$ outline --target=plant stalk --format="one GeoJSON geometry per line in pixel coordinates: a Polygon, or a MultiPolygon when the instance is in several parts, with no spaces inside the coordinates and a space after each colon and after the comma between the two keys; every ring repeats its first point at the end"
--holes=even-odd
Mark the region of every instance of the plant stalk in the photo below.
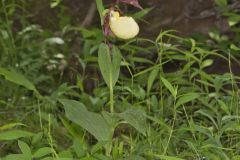
{"type": "Polygon", "coordinates": [[[109,89],[110,89],[110,112],[113,113],[114,111],[114,96],[112,84],[109,89]]]}

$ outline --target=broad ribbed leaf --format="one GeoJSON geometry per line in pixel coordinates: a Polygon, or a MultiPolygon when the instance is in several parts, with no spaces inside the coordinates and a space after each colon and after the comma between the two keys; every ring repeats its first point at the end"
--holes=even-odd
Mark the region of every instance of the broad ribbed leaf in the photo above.
{"type": "Polygon", "coordinates": [[[83,104],[79,102],[74,100],[69,100],[63,99],[59,101],[63,104],[63,105],[65,109],[66,115],[67,118],[75,123],[79,125],[90,133],[99,141],[108,141],[110,140],[112,135],[111,128],[111,127],[103,117],[101,114],[93,113],[94,112],[89,112],[83,104]]]}
{"type": "Polygon", "coordinates": [[[121,58],[122,58],[121,55],[120,50],[115,46],[113,46],[112,51],[112,68],[113,82],[112,81],[113,85],[111,86],[115,86],[116,83],[119,77],[120,70],[121,58]]]}
{"type": "Polygon", "coordinates": [[[130,109],[124,112],[119,114],[119,117],[123,119],[127,122],[137,130],[141,133],[146,136],[147,127],[146,116],[144,111],[137,108],[134,108],[130,109]]]}
{"type": "Polygon", "coordinates": [[[103,76],[103,78],[108,86],[109,87],[111,86],[112,80],[112,73],[111,60],[109,47],[105,44],[103,43],[101,44],[100,44],[98,52],[98,62],[102,76],[103,76]]]}
{"type": "Polygon", "coordinates": [[[31,150],[29,146],[27,146],[29,145],[24,142],[19,140],[18,141],[18,145],[25,158],[23,159],[27,160],[31,160],[32,158],[31,150]]]}
{"type": "Polygon", "coordinates": [[[98,52],[98,61],[100,69],[100,70],[105,81],[109,88],[114,86],[116,83],[118,79],[120,70],[121,57],[120,50],[115,46],[114,45],[112,49],[110,54],[110,52],[109,46],[103,43],[101,44],[100,44],[98,52]]]}

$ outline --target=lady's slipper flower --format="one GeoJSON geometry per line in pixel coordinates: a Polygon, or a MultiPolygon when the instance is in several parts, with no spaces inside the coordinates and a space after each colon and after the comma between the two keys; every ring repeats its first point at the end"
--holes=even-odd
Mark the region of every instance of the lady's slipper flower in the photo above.
{"type": "Polygon", "coordinates": [[[135,20],[131,17],[124,16],[120,16],[119,12],[115,11],[110,11],[110,17],[109,22],[110,28],[114,35],[121,39],[130,39],[135,37],[139,32],[139,27],[135,20]]]}

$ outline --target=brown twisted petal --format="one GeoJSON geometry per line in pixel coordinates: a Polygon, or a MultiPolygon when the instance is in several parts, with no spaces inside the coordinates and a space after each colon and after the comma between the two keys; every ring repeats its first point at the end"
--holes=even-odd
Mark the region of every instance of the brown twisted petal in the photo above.
{"type": "Polygon", "coordinates": [[[110,20],[109,13],[107,13],[104,18],[103,27],[103,32],[105,37],[108,37],[109,36],[111,32],[109,24],[110,23],[109,20],[110,20]]]}
{"type": "Polygon", "coordinates": [[[116,0],[116,3],[124,3],[132,5],[135,7],[140,8],[138,9],[143,9],[139,3],[138,0],[116,0]]]}

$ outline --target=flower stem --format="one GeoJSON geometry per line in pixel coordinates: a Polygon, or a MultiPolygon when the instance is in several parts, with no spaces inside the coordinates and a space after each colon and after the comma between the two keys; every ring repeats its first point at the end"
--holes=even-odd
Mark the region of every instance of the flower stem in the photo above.
{"type": "Polygon", "coordinates": [[[111,85],[109,89],[110,89],[110,112],[113,113],[114,111],[114,99],[113,88],[111,85]]]}

